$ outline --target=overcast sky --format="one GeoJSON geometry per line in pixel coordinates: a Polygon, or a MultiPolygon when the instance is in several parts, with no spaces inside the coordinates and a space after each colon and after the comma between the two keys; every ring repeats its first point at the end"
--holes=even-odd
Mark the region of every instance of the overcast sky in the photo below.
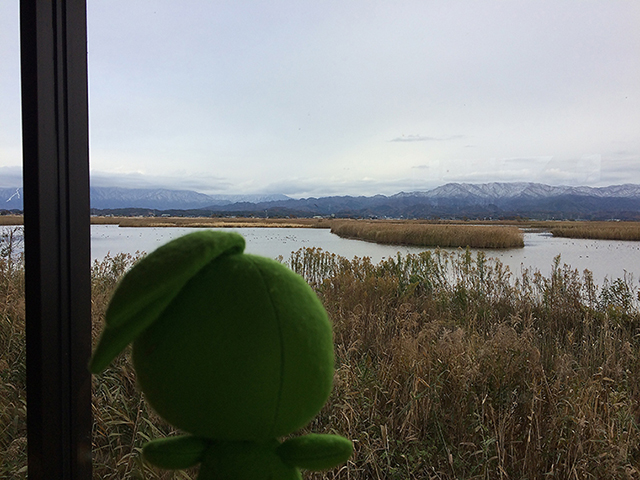
{"type": "MultiPolygon", "coordinates": [[[[281,193],[296,197],[385,194],[428,189],[449,182],[532,181],[553,184],[602,186],[640,181],[640,2],[636,0],[384,1],[339,0],[333,1],[89,0],[88,5],[91,172],[93,185],[187,188],[210,194],[281,193]]],[[[0,175],[9,178],[21,163],[19,94],[18,0],[0,0],[0,168],[0,175]]]]}

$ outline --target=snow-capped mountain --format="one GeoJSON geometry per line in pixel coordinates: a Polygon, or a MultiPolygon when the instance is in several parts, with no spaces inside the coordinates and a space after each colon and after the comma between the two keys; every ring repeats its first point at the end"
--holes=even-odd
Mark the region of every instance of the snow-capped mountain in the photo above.
{"type": "MultiPolygon", "coordinates": [[[[162,210],[167,209],[195,209],[233,204],[239,202],[249,202],[254,203],[290,199],[284,195],[208,195],[192,191],[184,190],[158,189],[138,189],[115,187],[90,187],[91,208],[102,209],[133,208],[141,208],[162,210]]],[[[0,188],[0,209],[10,210],[15,209],[23,210],[23,187],[0,188]]]]}
{"type": "MultiPolygon", "coordinates": [[[[496,218],[517,216],[543,219],[554,218],[607,219],[614,218],[640,220],[640,185],[630,184],[601,187],[571,186],[553,186],[527,182],[505,183],[496,182],[483,184],[450,183],[428,191],[402,192],[391,196],[377,195],[370,197],[337,196],[294,200],[282,195],[265,196],[257,195],[207,195],[192,191],[161,189],[138,189],[99,187],[91,187],[91,205],[93,209],[108,210],[129,208],[163,210],[201,210],[206,215],[214,213],[239,214],[298,215],[302,216],[325,215],[365,217],[444,218],[496,218]]],[[[0,188],[0,205],[4,204],[4,209],[22,209],[22,188],[0,188]]]]}
{"type": "Polygon", "coordinates": [[[22,187],[13,187],[9,188],[0,188],[0,209],[9,210],[15,210],[13,209],[21,210],[23,207],[23,191],[22,187]]]}
{"type": "Polygon", "coordinates": [[[109,208],[123,208],[134,207],[155,209],[174,208],[173,205],[179,205],[179,208],[186,208],[191,209],[203,207],[212,204],[212,199],[207,195],[191,191],[181,190],[157,189],[136,189],[113,187],[93,187],[90,189],[91,199],[91,207],[100,209],[109,208]]]}
{"type": "Polygon", "coordinates": [[[394,197],[422,197],[434,199],[440,198],[447,199],[454,198],[494,200],[521,198],[535,199],[566,195],[588,196],[602,198],[640,198],[640,185],[630,184],[603,187],[573,186],[552,186],[538,183],[522,182],[504,183],[494,182],[482,184],[450,183],[428,191],[412,192],[404,192],[394,195],[394,197]]]}
{"type": "Polygon", "coordinates": [[[91,187],[91,207],[98,209],[131,208],[145,208],[162,210],[169,209],[198,209],[213,206],[229,205],[238,202],[250,202],[254,203],[267,201],[288,200],[287,196],[279,195],[266,196],[262,195],[209,195],[187,190],[153,189],[136,189],[113,187],[91,187]]]}
{"type": "MultiPolygon", "coordinates": [[[[604,187],[593,187],[553,186],[528,182],[506,183],[472,184],[450,183],[428,191],[402,192],[388,197],[380,195],[372,197],[324,197],[257,204],[253,210],[287,209],[297,214],[316,214],[337,216],[427,218],[479,218],[526,217],[543,219],[558,218],[604,219],[619,218],[640,220],[640,185],[629,184],[604,187]]],[[[218,209],[228,211],[248,211],[248,205],[229,205],[218,209]]]]}

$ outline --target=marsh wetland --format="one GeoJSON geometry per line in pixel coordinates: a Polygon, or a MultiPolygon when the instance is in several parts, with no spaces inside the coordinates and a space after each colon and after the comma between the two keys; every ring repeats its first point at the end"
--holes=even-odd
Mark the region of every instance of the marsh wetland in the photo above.
{"type": "MultiPolygon", "coordinates": [[[[514,273],[520,272],[522,268],[536,269],[545,274],[549,274],[555,257],[560,254],[561,261],[582,273],[586,269],[591,271],[596,282],[601,285],[605,278],[611,280],[631,274],[635,279],[640,279],[640,242],[628,240],[609,240],[556,237],[547,230],[537,227],[522,229],[521,236],[524,246],[511,248],[471,248],[472,253],[483,251],[487,257],[498,259],[514,273]]],[[[313,247],[351,259],[355,257],[369,257],[373,263],[401,254],[418,253],[436,248],[411,245],[384,244],[353,238],[343,238],[331,232],[326,222],[321,228],[303,228],[286,226],[270,227],[236,223],[226,227],[216,226],[212,228],[231,228],[244,235],[247,241],[247,251],[272,258],[288,258],[291,253],[301,248],[313,247]]],[[[107,254],[149,252],[171,239],[202,227],[174,226],[169,227],[149,226],[145,228],[93,224],[92,229],[92,256],[94,260],[102,260],[107,254]]],[[[449,252],[456,252],[458,247],[449,247],[442,250],[449,252]]],[[[484,225],[477,228],[489,228],[484,225]]]]}
{"type": "MultiPolygon", "coordinates": [[[[640,479],[640,310],[637,280],[607,272],[608,280],[601,282],[569,261],[585,259],[585,269],[598,258],[610,269],[619,250],[622,271],[638,264],[637,242],[557,238],[539,231],[524,232],[524,248],[495,250],[402,248],[340,238],[325,229],[243,228],[250,251],[280,259],[310,282],[333,320],[336,363],[333,392],[325,408],[306,430],[340,434],[354,440],[355,455],[344,467],[305,479],[541,479],[551,478],[640,479]],[[523,262],[544,246],[552,245],[540,268],[528,268],[523,262]],[[356,250],[365,247],[383,250],[356,250]]],[[[173,434],[173,430],[154,414],[137,388],[129,357],[125,352],[102,374],[93,378],[93,452],[94,478],[195,478],[196,471],[169,473],[153,469],[140,458],[141,447],[148,439],[173,434]]],[[[0,269],[0,478],[26,478],[24,265],[4,235],[0,269]]],[[[127,237],[135,249],[144,250],[181,232],[179,228],[126,228],[94,225],[94,243],[112,252],[95,260],[92,269],[92,318],[95,335],[100,331],[106,306],[117,281],[136,259],[135,253],[117,253],[127,237]]]]}

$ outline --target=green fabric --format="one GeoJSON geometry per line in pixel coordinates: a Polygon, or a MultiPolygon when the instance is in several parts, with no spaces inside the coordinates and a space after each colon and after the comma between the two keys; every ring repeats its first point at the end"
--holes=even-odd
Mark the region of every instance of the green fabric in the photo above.
{"type": "Polygon", "coordinates": [[[318,471],[329,469],[347,461],[353,451],[353,446],[350,441],[342,437],[336,435],[316,434],[309,434],[304,436],[293,438],[286,441],[278,447],[277,452],[284,462],[290,465],[309,470],[318,471]]]}
{"type": "Polygon", "coordinates": [[[219,256],[228,253],[241,253],[245,246],[244,238],[238,234],[231,232],[221,235],[213,231],[202,231],[187,235],[161,246],[142,260],[124,276],[110,302],[106,316],[106,326],[91,360],[89,368],[94,373],[99,373],[131,342],[145,329],[153,323],[172,300],[197,271],[219,256]]]}
{"type": "Polygon", "coordinates": [[[143,447],[143,455],[149,462],[158,467],[166,469],[182,469],[191,467],[201,462],[204,453],[208,446],[208,441],[189,435],[183,435],[159,439],[146,443],[143,447]]]}
{"type": "Polygon", "coordinates": [[[159,414],[172,424],[195,435],[223,440],[263,440],[288,434],[309,422],[321,408],[330,393],[333,371],[333,356],[330,323],[316,295],[301,278],[279,263],[262,257],[240,254],[221,257],[199,271],[174,299],[154,324],[134,341],[133,359],[138,381],[148,401],[159,414]],[[250,291],[251,301],[246,301],[250,291]]]}
{"type": "Polygon", "coordinates": [[[277,438],[288,435],[307,424],[319,412],[330,393],[334,367],[331,324],[321,302],[302,278],[283,265],[267,258],[243,254],[244,238],[232,232],[207,231],[190,234],[170,242],[138,262],[117,287],[107,313],[106,326],[90,364],[92,372],[101,371],[128,343],[133,342],[133,360],[138,382],[149,404],[167,421],[191,435],[154,441],[144,446],[144,455],[152,463],[164,468],[185,468],[201,462],[200,479],[293,480],[301,478],[298,468],[319,469],[329,468],[347,459],[351,452],[351,442],[331,436],[308,436],[279,445],[277,438]]]}
{"type": "Polygon", "coordinates": [[[213,444],[205,453],[199,473],[198,480],[303,480],[298,469],[284,463],[276,452],[278,441],[272,440],[267,442],[256,443],[252,442],[233,442],[213,444]]]}
{"type": "Polygon", "coordinates": [[[278,437],[284,436],[305,426],[320,410],[329,396],[332,386],[334,367],[333,342],[330,322],[321,303],[313,291],[302,278],[277,262],[260,257],[252,257],[268,289],[270,299],[277,316],[277,322],[279,326],[282,355],[279,398],[274,425],[271,436],[278,437]]]}

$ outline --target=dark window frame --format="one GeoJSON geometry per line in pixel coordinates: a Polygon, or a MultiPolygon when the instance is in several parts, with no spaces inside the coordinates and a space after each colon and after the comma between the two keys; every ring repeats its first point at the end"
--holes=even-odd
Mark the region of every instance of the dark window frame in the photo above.
{"type": "Polygon", "coordinates": [[[86,6],[85,0],[20,0],[20,23],[23,155],[26,294],[28,475],[30,479],[90,479],[92,475],[91,462],[91,378],[87,366],[91,351],[90,244],[86,6]]]}

